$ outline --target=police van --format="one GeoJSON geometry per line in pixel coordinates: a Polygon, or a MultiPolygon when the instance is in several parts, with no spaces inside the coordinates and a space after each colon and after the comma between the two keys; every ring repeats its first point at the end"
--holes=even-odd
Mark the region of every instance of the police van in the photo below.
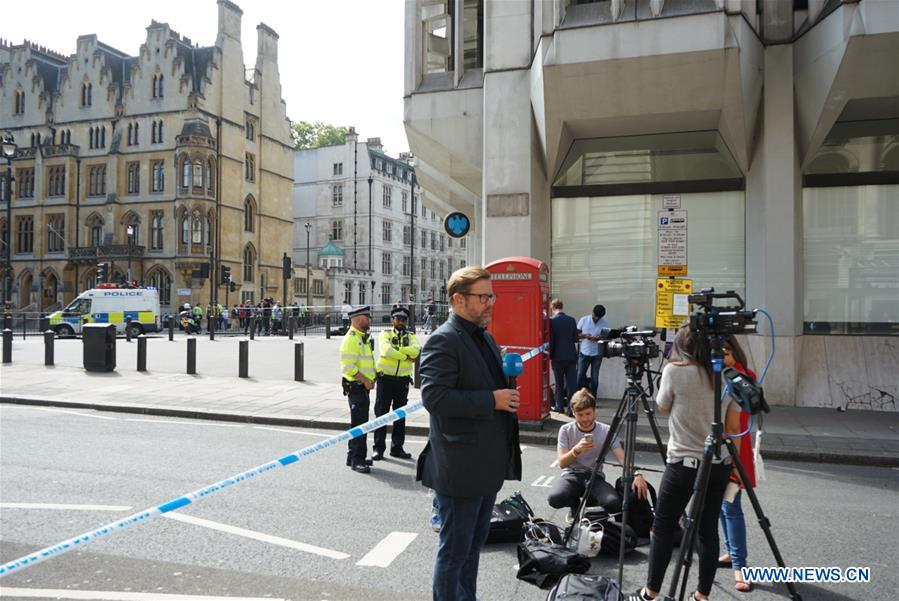
{"type": "Polygon", "coordinates": [[[130,316],[131,336],[161,331],[159,298],[157,289],[151,288],[123,288],[113,284],[101,284],[98,288],[85,291],[64,308],[51,314],[49,318],[50,327],[60,336],[71,336],[82,332],[82,326],[87,323],[105,323],[114,324],[118,333],[125,333],[127,320],[130,316]]]}

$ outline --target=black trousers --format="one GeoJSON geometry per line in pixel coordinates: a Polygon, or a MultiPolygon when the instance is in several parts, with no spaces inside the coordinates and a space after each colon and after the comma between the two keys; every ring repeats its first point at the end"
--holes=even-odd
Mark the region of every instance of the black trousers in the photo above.
{"type": "MultiPolygon", "coordinates": [[[[660,591],[671,556],[676,528],[680,517],[692,496],[694,483],[699,468],[686,467],[683,463],[668,463],[661,481],[652,529],[647,586],[654,591],[660,591]]],[[[697,591],[705,596],[710,594],[716,571],[719,550],[718,521],[722,500],[731,469],[731,464],[712,464],[709,481],[697,532],[697,547],[699,562],[697,591]]]]}
{"type": "MultiPolygon", "coordinates": [[[[554,508],[570,507],[572,511],[576,510],[585,491],[590,474],[583,472],[565,472],[553,483],[548,498],[548,504],[554,508]]],[[[621,500],[614,487],[598,476],[594,481],[588,506],[601,505],[609,514],[618,513],[621,509],[621,500]]]]}
{"type": "Polygon", "coordinates": [[[555,383],[554,398],[554,408],[560,412],[564,412],[569,406],[571,396],[576,392],[577,378],[577,359],[570,360],[551,360],[555,383]]]}
{"type": "MultiPolygon", "coordinates": [[[[408,401],[409,382],[407,378],[392,378],[388,376],[381,376],[377,382],[375,409],[375,416],[379,417],[391,411],[405,406],[408,401]]],[[[403,418],[392,423],[391,450],[403,450],[405,439],[405,430],[406,422],[403,418]]],[[[384,452],[386,448],[386,425],[374,431],[374,452],[384,452]]]]}
{"type": "MultiPolygon", "coordinates": [[[[370,400],[369,391],[365,389],[362,385],[355,385],[350,388],[347,395],[350,409],[351,427],[355,427],[368,421],[369,417],[370,400]]],[[[367,450],[367,434],[348,440],[348,449],[347,464],[349,465],[365,463],[367,450]]]]}

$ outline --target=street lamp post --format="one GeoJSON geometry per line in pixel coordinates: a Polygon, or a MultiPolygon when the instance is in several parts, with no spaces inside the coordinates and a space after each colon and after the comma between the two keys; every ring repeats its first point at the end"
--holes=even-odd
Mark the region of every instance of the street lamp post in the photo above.
{"type": "Polygon", "coordinates": [[[0,149],[2,149],[2,157],[6,160],[7,164],[6,181],[5,185],[7,209],[7,221],[5,245],[6,246],[4,300],[7,310],[11,307],[12,277],[11,259],[12,249],[11,243],[12,231],[11,207],[12,201],[12,196],[11,192],[13,179],[11,167],[13,158],[17,149],[17,146],[11,134],[7,133],[0,144],[0,149]]]}
{"type": "MultiPolygon", "coordinates": [[[[416,239],[415,234],[415,215],[416,211],[415,192],[416,177],[414,171],[412,171],[410,181],[410,205],[411,209],[410,248],[411,255],[410,276],[410,297],[411,295],[410,305],[414,306],[415,299],[414,270],[415,265],[414,252],[416,239]]],[[[410,161],[410,167],[414,164],[410,161]]]]}
{"type": "Polygon", "coordinates": [[[128,225],[127,228],[128,250],[128,265],[127,269],[128,275],[128,284],[130,284],[132,280],[132,271],[131,264],[132,254],[133,250],[132,249],[134,229],[134,225],[128,225]]]}
{"type": "Polygon", "coordinates": [[[307,244],[306,255],[307,279],[306,277],[307,289],[307,305],[306,312],[310,311],[311,305],[311,275],[310,252],[310,232],[312,226],[310,222],[306,222],[304,225],[306,232],[306,240],[307,244]]]}

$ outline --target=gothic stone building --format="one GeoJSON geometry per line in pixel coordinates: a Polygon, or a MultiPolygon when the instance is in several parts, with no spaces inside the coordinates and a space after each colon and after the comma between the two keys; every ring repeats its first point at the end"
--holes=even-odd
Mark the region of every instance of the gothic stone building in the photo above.
{"type": "Polygon", "coordinates": [[[96,284],[98,263],[108,263],[113,277],[159,288],[164,312],[184,302],[208,304],[214,283],[219,302],[281,296],[281,254],[291,249],[292,150],[285,104],[282,99],[277,58],[278,35],[264,23],[258,26],[258,56],[254,70],[245,70],[240,37],[242,9],[227,0],[218,0],[218,34],[214,46],[199,47],[163,23],[152,22],[137,55],[132,57],[99,41],[95,34],[78,37],[76,53],[67,57],[30,43],[0,46],[0,133],[11,133],[18,147],[14,158],[11,218],[3,201],[0,220],[4,241],[11,240],[11,301],[15,308],[42,312],[56,307],[96,284]],[[220,285],[217,266],[230,266],[233,286],[220,285]]]}

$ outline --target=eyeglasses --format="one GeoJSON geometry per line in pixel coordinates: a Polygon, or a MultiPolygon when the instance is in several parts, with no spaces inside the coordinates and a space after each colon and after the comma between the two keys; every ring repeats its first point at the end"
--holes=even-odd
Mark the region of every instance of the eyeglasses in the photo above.
{"type": "Polygon", "coordinates": [[[468,296],[477,297],[481,304],[486,304],[489,302],[496,302],[496,295],[491,293],[492,294],[480,294],[464,292],[463,295],[468,296]]]}

